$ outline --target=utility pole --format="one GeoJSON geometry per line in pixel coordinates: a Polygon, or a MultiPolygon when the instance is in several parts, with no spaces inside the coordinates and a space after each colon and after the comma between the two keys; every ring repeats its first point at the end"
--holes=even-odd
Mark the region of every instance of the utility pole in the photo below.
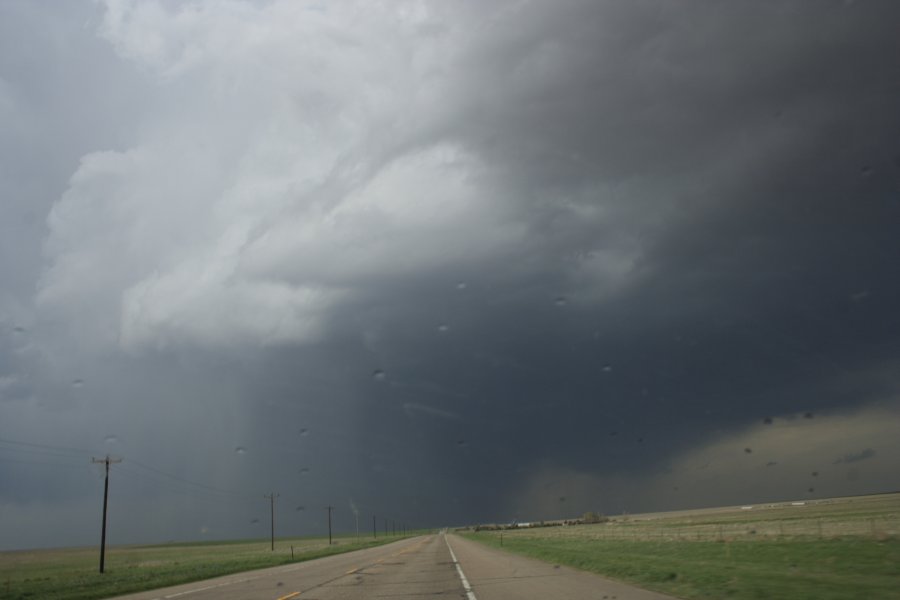
{"type": "Polygon", "coordinates": [[[326,507],[328,514],[328,521],[329,541],[329,545],[333,544],[332,543],[332,522],[331,518],[333,507],[330,505],[326,507]]]}
{"type": "Polygon", "coordinates": [[[281,494],[274,493],[262,496],[265,498],[270,498],[271,527],[271,550],[274,551],[274,500],[281,494]]]}
{"type": "Polygon", "coordinates": [[[388,535],[388,520],[386,517],[384,520],[384,527],[385,537],[389,536],[388,535]]]}
{"type": "Polygon", "coordinates": [[[377,538],[377,530],[376,517],[377,516],[373,515],[373,538],[377,538]]]}
{"type": "Polygon", "coordinates": [[[391,521],[392,525],[392,535],[395,536],[396,536],[396,522],[393,518],[391,521]]]}
{"type": "Polygon", "coordinates": [[[99,572],[104,574],[107,516],[109,478],[109,468],[110,464],[122,463],[122,459],[111,459],[108,454],[104,459],[97,459],[92,457],[92,463],[103,463],[105,466],[105,474],[104,493],[103,508],[100,557],[99,572]]]}

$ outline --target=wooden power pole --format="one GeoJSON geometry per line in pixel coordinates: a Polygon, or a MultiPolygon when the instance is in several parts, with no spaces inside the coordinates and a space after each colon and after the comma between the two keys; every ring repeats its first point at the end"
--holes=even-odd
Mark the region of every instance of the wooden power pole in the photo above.
{"type": "Polygon", "coordinates": [[[270,499],[271,530],[271,551],[274,551],[274,500],[280,495],[274,492],[268,495],[264,495],[264,497],[270,499]]]}
{"type": "Polygon", "coordinates": [[[92,458],[92,463],[103,463],[105,466],[105,473],[104,494],[102,520],[100,557],[99,572],[104,574],[107,519],[108,496],[109,480],[109,470],[110,464],[122,463],[122,459],[111,459],[108,454],[105,458],[101,459],[92,458]]]}

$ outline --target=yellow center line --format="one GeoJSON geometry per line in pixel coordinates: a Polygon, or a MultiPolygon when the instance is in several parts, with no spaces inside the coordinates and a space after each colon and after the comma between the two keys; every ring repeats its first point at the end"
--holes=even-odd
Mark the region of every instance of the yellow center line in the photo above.
{"type": "Polygon", "coordinates": [[[300,595],[302,593],[298,591],[277,598],[277,600],[287,600],[295,597],[300,595]]]}

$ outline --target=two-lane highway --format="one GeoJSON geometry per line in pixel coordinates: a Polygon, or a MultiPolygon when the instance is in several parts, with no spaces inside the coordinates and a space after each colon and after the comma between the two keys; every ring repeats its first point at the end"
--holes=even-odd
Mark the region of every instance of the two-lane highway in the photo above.
{"type": "Polygon", "coordinates": [[[371,598],[399,598],[410,600],[437,596],[473,600],[496,600],[566,598],[633,600],[663,600],[669,597],[635,588],[590,574],[513,555],[451,535],[431,535],[400,541],[374,548],[288,565],[227,576],[205,581],[119,597],[119,600],[285,600],[293,599],[342,600],[361,600],[371,598]]]}

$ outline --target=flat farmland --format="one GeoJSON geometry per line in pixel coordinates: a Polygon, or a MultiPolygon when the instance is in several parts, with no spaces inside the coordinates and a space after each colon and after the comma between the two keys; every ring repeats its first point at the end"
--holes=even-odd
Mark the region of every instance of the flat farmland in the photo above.
{"type": "Polygon", "coordinates": [[[269,540],[260,540],[107,547],[104,575],[98,572],[99,548],[46,549],[0,552],[0,600],[47,599],[70,600],[89,600],[183,583],[260,568],[275,566],[374,546],[401,539],[397,536],[362,539],[358,543],[354,537],[335,537],[335,544],[329,546],[327,538],[278,539],[272,552],[269,540]]]}
{"type": "Polygon", "coordinates": [[[683,598],[698,599],[727,598],[803,598],[828,599],[855,598],[900,598],[900,494],[881,495],[798,502],[789,502],[612,517],[605,523],[462,533],[475,540],[554,563],[566,564],[683,598]]]}

